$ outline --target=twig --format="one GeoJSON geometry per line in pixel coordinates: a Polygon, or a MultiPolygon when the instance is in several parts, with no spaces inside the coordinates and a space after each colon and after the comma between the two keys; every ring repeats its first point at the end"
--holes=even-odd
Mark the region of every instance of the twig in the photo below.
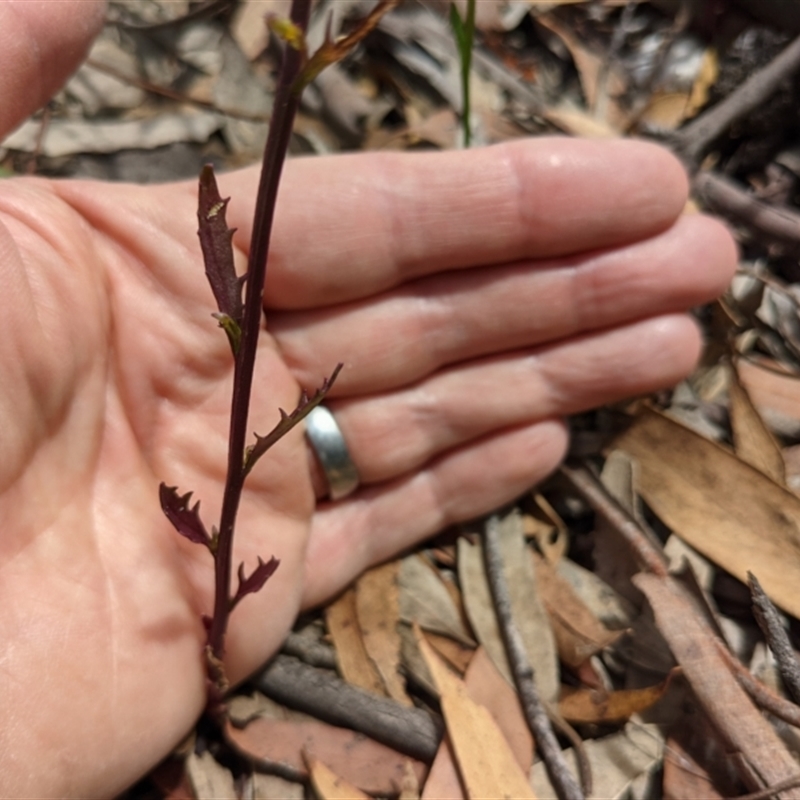
{"type": "Polygon", "coordinates": [[[587,502],[618,531],[632,549],[641,566],[650,573],[663,577],[668,575],[667,562],[661,550],[656,548],[638,522],[630,515],[628,511],[611,496],[587,466],[570,466],[565,464],[560,467],[561,473],[587,502]]]}
{"type": "Polygon", "coordinates": [[[800,786],[800,775],[796,775],[778,782],[762,790],[744,795],[738,795],[731,800],[769,800],[786,790],[800,786]]]}
{"type": "Polygon", "coordinates": [[[266,695],[279,702],[292,708],[303,711],[332,724],[351,728],[405,754],[430,763],[436,754],[442,735],[442,722],[421,709],[404,707],[392,700],[371,694],[343,681],[331,672],[314,668],[290,656],[278,655],[251,682],[266,695]]]}
{"type": "Polygon", "coordinates": [[[552,724],[572,745],[581,784],[584,792],[587,797],[592,794],[593,780],[591,766],[583,740],[573,726],[563,718],[557,708],[545,702],[545,709],[552,724]]]}
{"type": "Polygon", "coordinates": [[[336,670],[338,665],[335,651],[332,647],[316,642],[310,641],[305,637],[295,633],[290,633],[284,642],[281,651],[287,655],[296,657],[310,666],[336,670]]]}
{"type": "Polygon", "coordinates": [[[691,167],[696,165],[707,147],[733,123],[756,109],[779,88],[780,84],[800,67],[800,37],[798,37],[767,65],[755,73],[727,97],[682,129],[672,140],[672,144],[676,151],[688,161],[691,167]]]}
{"type": "Polygon", "coordinates": [[[527,722],[546,768],[550,781],[560,800],[582,800],[585,796],[568,767],[553,731],[544,705],[536,688],[534,671],[529,661],[521,635],[513,619],[510,594],[503,570],[502,556],[500,550],[499,518],[493,515],[487,522],[483,539],[487,578],[511,669],[527,722]]]}
{"type": "Polygon", "coordinates": [[[788,700],[776,694],[764,684],[752,675],[748,669],[731,654],[727,647],[720,640],[714,639],[716,647],[739,683],[755,703],[761,708],[774,716],[795,727],[800,727],[800,707],[788,700]]]}
{"type": "Polygon", "coordinates": [[[769,648],[775,656],[780,673],[785,685],[795,702],[800,702],[800,666],[776,608],[762,588],[755,575],[748,571],[748,583],[751,593],[755,618],[764,635],[769,648]]]}
{"type": "Polygon", "coordinates": [[[774,240],[800,245],[800,215],[785,206],[770,205],[756,198],[730,179],[704,170],[693,179],[693,187],[696,194],[710,210],[715,211],[740,222],[760,233],[774,240]]]}

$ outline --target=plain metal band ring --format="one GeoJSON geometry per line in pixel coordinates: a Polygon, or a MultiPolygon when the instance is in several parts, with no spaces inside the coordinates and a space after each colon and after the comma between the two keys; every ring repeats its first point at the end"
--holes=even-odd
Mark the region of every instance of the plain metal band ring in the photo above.
{"type": "Polygon", "coordinates": [[[342,499],[352,493],[359,486],[359,477],[340,429],[331,412],[323,406],[316,406],[306,418],[306,436],[317,457],[328,482],[330,500],[342,499]]]}

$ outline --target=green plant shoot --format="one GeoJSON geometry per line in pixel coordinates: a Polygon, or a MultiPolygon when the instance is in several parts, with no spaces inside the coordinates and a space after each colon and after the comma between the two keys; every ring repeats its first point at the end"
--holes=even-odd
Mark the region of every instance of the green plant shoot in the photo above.
{"type": "Polygon", "coordinates": [[[471,143],[471,133],[470,120],[471,112],[470,89],[470,78],[475,25],[476,0],[467,0],[466,20],[462,18],[455,4],[451,3],[450,12],[450,20],[459,53],[461,68],[462,100],[462,112],[461,116],[464,140],[464,145],[467,149],[471,143]]]}

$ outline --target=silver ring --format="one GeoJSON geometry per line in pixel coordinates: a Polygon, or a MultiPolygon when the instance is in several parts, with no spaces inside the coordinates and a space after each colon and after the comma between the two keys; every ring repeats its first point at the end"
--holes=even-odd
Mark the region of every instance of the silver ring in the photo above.
{"type": "Polygon", "coordinates": [[[331,500],[339,500],[351,494],[359,486],[359,477],[340,429],[331,412],[323,406],[317,406],[307,415],[305,432],[308,440],[314,451],[325,474],[329,488],[329,496],[331,500]]]}

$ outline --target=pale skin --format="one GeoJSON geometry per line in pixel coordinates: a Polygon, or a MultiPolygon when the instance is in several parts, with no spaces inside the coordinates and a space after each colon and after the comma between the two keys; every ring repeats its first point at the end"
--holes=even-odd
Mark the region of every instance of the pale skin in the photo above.
{"type": "MultiPolygon", "coordinates": [[[[346,501],[325,503],[301,431],[296,431],[260,462],[248,483],[239,519],[234,563],[278,556],[281,566],[262,592],[243,601],[231,619],[226,666],[232,682],[241,681],[276,651],[298,613],[334,596],[362,571],[426,539],[450,523],[478,516],[517,496],[554,469],[568,446],[563,415],[669,385],[691,372],[701,349],[700,333],[685,311],[721,293],[735,269],[735,247],[724,226],[706,216],[682,216],[688,185],[680,165],[667,153],[649,144],[539,139],[465,153],[364,155],[294,161],[285,170],[264,302],[269,322],[260,348],[250,429],[265,433],[305,389],[316,388],[339,360],[346,364],[329,400],[363,479],[361,489],[346,501]]],[[[231,363],[227,341],[209,314],[215,309],[199,256],[195,183],[148,187],[16,178],[0,182],[0,664],[0,796],[107,797],[119,792],[161,759],[190,729],[205,705],[201,615],[211,609],[213,580],[209,553],[179,537],[159,511],[159,481],[196,493],[207,526],[218,520],[226,459],[231,363]]],[[[45,101],[79,62],[103,17],[103,5],[83,0],[52,3],[7,0],[0,7],[0,133],[5,133],[45,101]]],[[[257,169],[220,177],[242,261],[248,246],[257,169]]]]}

